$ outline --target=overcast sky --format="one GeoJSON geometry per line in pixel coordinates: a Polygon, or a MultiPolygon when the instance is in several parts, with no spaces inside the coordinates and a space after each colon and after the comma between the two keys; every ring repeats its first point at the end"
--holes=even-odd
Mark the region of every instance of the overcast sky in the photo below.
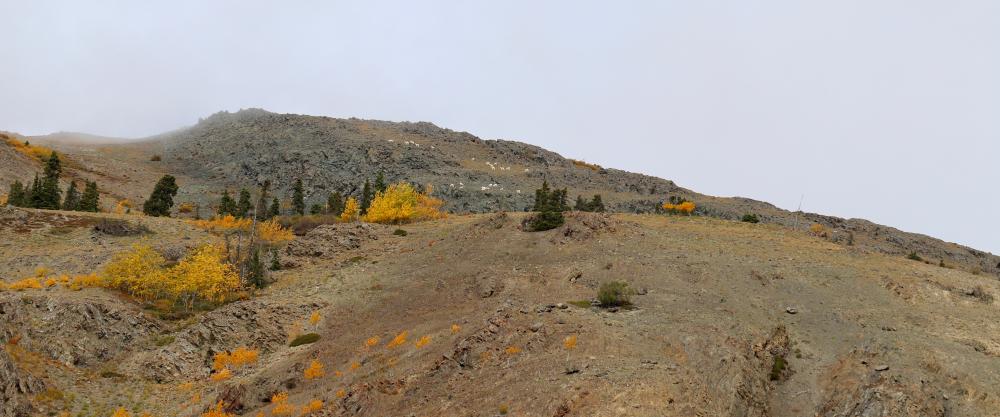
{"type": "Polygon", "coordinates": [[[48,1],[0,0],[3,32],[0,43],[0,129],[29,134],[72,131],[136,138],[191,124],[215,111],[259,107],[278,112],[430,122],[487,138],[515,139],[539,145],[571,157],[675,180],[681,186],[712,195],[752,197],[794,210],[804,194],[803,210],[848,217],[859,217],[1000,253],[1000,16],[1000,0],[652,1],[349,1],[48,1]]]}

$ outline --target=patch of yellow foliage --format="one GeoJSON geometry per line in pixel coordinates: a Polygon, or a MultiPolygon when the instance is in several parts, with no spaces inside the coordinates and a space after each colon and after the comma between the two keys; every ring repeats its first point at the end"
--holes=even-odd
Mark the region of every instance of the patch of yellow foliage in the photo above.
{"type": "Polygon", "coordinates": [[[360,212],[360,207],[357,199],[353,197],[349,197],[345,203],[345,207],[343,211],[340,215],[341,221],[348,222],[352,222],[357,220],[360,212]]]}
{"type": "Polygon", "coordinates": [[[374,336],[369,338],[365,341],[365,347],[370,349],[378,344],[380,340],[378,336],[374,336]]]}
{"type": "Polygon", "coordinates": [[[33,277],[29,277],[9,284],[8,289],[14,291],[19,291],[29,289],[42,289],[42,284],[38,278],[33,277]]]}
{"type": "Polygon", "coordinates": [[[275,416],[288,416],[294,414],[294,406],[288,404],[288,392],[280,392],[273,395],[271,399],[272,406],[271,414],[275,416]]]}
{"type": "Polygon", "coordinates": [[[810,233],[816,236],[822,237],[826,237],[828,234],[826,229],[823,225],[818,223],[815,223],[810,226],[810,233]]]}
{"type": "Polygon", "coordinates": [[[308,380],[324,377],[325,373],[323,364],[318,361],[318,360],[313,359],[310,364],[304,371],[304,377],[308,380]]]}
{"type": "Polygon", "coordinates": [[[439,211],[444,201],[430,196],[431,186],[427,186],[428,192],[420,193],[410,184],[406,182],[400,182],[389,186],[384,192],[378,192],[363,218],[364,221],[374,223],[399,224],[427,220],[437,219],[445,217],[445,213],[439,211]]]}
{"type": "Polygon", "coordinates": [[[216,372],[211,375],[211,380],[217,382],[227,380],[232,377],[232,372],[228,368],[224,368],[216,372]]]}
{"type": "Polygon", "coordinates": [[[307,405],[303,406],[302,411],[302,415],[306,415],[312,413],[322,410],[324,404],[322,400],[316,399],[312,399],[307,405]]]}
{"type": "Polygon", "coordinates": [[[662,208],[669,213],[674,214],[681,214],[690,215],[696,209],[696,205],[693,202],[685,201],[679,204],[665,203],[662,206],[662,208]]]}
{"type": "Polygon", "coordinates": [[[452,334],[456,334],[461,330],[461,326],[460,326],[457,324],[452,324],[451,327],[451,332],[452,334]]]}
{"type": "Polygon", "coordinates": [[[218,401],[216,405],[201,415],[201,417],[236,417],[235,414],[227,413],[224,409],[222,401],[218,401]]]}
{"type": "MultiPolygon", "coordinates": [[[[247,218],[237,218],[231,215],[227,215],[222,217],[216,217],[206,220],[189,220],[190,223],[197,227],[210,232],[223,233],[237,230],[247,232],[254,228],[253,219],[247,218]]],[[[292,231],[281,226],[275,218],[270,220],[264,221],[256,223],[256,232],[258,237],[265,241],[273,243],[294,240],[294,235],[292,231]]]]}
{"type": "Polygon", "coordinates": [[[505,353],[508,355],[514,355],[519,353],[522,351],[521,348],[514,346],[510,346],[505,349],[505,353]]]}
{"type": "Polygon", "coordinates": [[[129,199],[124,199],[117,202],[116,206],[113,210],[113,214],[125,214],[126,212],[130,212],[134,205],[129,199]]]}
{"type": "Polygon", "coordinates": [[[575,335],[570,335],[572,336],[567,336],[564,340],[564,348],[568,350],[571,350],[575,348],[577,344],[577,336],[575,335]]]}
{"type": "Polygon", "coordinates": [[[402,345],[406,343],[408,332],[406,331],[402,331],[389,342],[386,346],[387,349],[391,349],[402,345]]]}
{"type": "Polygon", "coordinates": [[[416,348],[420,348],[430,343],[431,339],[429,335],[424,335],[414,343],[414,344],[416,348]]]}
{"type": "Polygon", "coordinates": [[[259,351],[243,347],[239,347],[231,352],[221,352],[216,354],[213,359],[213,369],[219,371],[225,368],[229,367],[236,369],[246,365],[252,364],[257,362],[259,355],[259,351]]]}
{"type": "Polygon", "coordinates": [[[584,161],[580,160],[570,159],[570,160],[574,165],[578,167],[590,169],[596,171],[600,171],[602,167],[596,164],[588,163],[584,161]]]}
{"type": "Polygon", "coordinates": [[[17,151],[25,155],[40,161],[46,161],[52,153],[52,149],[43,146],[26,144],[9,135],[3,134],[6,143],[12,147],[17,151]]]}
{"type": "Polygon", "coordinates": [[[212,244],[199,247],[173,267],[163,268],[165,261],[161,255],[146,244],[135,244],[130,251],[118,254],[105,267],[101,274],[102,286],[118,289],[138,298],[149,301],[162,298],[185,301],[190,305],[198,298],[208,301],[223,302],[238,291],[240,287],[239,277],[233,266],[225,262],[221,250],[212,244]]]}

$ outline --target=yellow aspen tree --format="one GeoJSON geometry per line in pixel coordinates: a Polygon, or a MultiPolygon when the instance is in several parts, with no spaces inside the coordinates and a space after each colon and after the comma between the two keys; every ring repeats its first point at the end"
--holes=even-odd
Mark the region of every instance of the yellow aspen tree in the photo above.
{"type": "Polygon", "coordinates": [[[348,222],[352,222],[357,220],[360,212],[360,206],[356,198],[350,196],[345,203],[344,209],[340,216],[341,221],[348,222]]]}

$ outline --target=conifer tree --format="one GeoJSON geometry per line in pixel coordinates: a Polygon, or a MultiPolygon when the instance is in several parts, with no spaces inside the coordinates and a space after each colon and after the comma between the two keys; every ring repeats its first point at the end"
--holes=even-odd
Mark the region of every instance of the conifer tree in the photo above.
{"type": "Polygon", "coordinates": [[[605,212],[605,207],[603,203],[602,198],[600,194],[595,194],[592,199],[589,203],[589,211],[596,212],[605,212]]]}
{"type": "Polygon", "coordinates": [[[219,205],[217,209],[217,213],[220,217],[228,215],[232,215],[235,216],[237,211],[236,203],[230,196],[227,189],[225,189],[222,197],[221,197],[219,205]]]}
{"type": "Polygon", "coordinates": [[[36,208],[53,209],[60,209],[61,193],[58,182],[62,171],[61,164],[57,154],[54,150],[47,160],[44,172],[44,176],[40,184],[37,197],[33,197],[37,203],[36,208]]]}
{"type": "Polygon", "coordinates": [[[374,185],[374,193],[381,193],[386,191],[387,187],[384,176],[384,174],[381,170],[377,175],[374,185]]]}
{"type": "Polygon", "coordinates": [[[327,202],[327,213],[332,214],[338,215],[343,212],[344,206],[343,196],[338,192],[332,192],[329,196],[327,202]]]}
{"type": "Polygon", "coordinates": [[[264,288],[266,281],[264,267],[260,259],[259,250],[255,247],[250,258],[247,262],[247,283],[248,283],[259,289],[264,288]]]}
{"type": "Polygon", "coordinates": [[[86,184],[85,189],[81,197],[78,209],[79,211],[92,212],[99,212],[99,194],[97,184],[96,182],[87,181],[86,184]]]}
{"type": "Polygon", "coordinates": [[[76,180],[70,182],[70,184],[67,190],[62,206],[62,210],[74,211],[78,209],[80,202],[80,195],[77,189],[76,180]]]}
{"type": "Polygon", "coordinates": [[[25,195],[26,191],[23,184],[20,181],[16,180],[10,184],[10,190],[8,196],[8,204],[12,206],[21,207],[25,206],[25,195]]]}
{"type": "Polygon", "coordinates": [[[260,194],[255,209],[256,217],[260,220],[266,220],[268,217],[268,195],[270,184],[270,180],[265,180],[261,187],[260,194]]]}
{"type": "Polygon", "coordinates": [[[322,213],[323,211],[323,205],[322,205],[318,203],[313,203],[315,204],[312,204],[309,211],[311,215],[317,215],[322,213]]]}
{"type": "Polygon", "coordinates": [[[574,206],[574,210],[579,211],[590,211],[589,208],[588,204],[583,198],[581,195],[578,195],[574,206]]]}
{"type": "Polygon", "coordinates": [[[236,217],[246,218],[249,214],[251,209],[251,197],[250,192],[245,188],[241,188],[239,195],[239,199],[238,203],[236,207],[236,217]]]}
{"type": "Polygon", "coordinates": [[[373,198],[373,191],[370,182],[366,180],[363,187],[360,203],[360,213],[362,216],[366,214],[369,207],[373,198]]]}
{"type": "Polygon", "coordinates": [[[44,202],[41,187],[41,181],[36,173],[30,189],[27,194],[26,198],[28,203],[25,207],[38,208],[43,206],[44,202]]]}
{"type": "Polygon", "coordinates": [[[147,215],[156,217],[160,216],[169,217],[171,209],[173,205],[173,198],[177,193],[178,189],[175,178],[170,175],[164,175],[156,184],[152,193],[148,199],[144,202],[143,209],[143,213],[147,215]]]}
{"type": "Polygon", "coordinates": [[[548,204],[550,191],[547,181],[543,181],[543,186],[535,191],[535,198],[534,205],[532,211],[538,212],[543,211],[546,205],[548,204]]]}
{"type": "Polygon", "coordinates": [[[294,186],[292,202],[293,214],[304,215],[305,213],[304,191],[303,186],[301,179],[297,179],[294,186]]]}
{"type": "Polygon", "coordinates": [[[278,198],[272,198],[272,202],[267,212],[268,218],[272,218],[276,217],[280,215],[280,204],[278,198]]]}
{"type": "Polygon", "coordinates": [[[272,271],[276,271],[281,269],[281,265],[278,252],[276,249],[272,249],[271,252],[271,259],[270,270],[272,271]]]}
{"type": "Polygon", "coordinates": [[[566,189],[549,191],[547,182],[543,182],[542,188],[536,190],[536,200],[534,204],[535,209],[538,213],[531,217],[529,224],[530,229],[534,231],[540,231],[549,230],[561,226],[564,222],[564,217],[562,212],[567,209],[565,201],[566,189]]]}

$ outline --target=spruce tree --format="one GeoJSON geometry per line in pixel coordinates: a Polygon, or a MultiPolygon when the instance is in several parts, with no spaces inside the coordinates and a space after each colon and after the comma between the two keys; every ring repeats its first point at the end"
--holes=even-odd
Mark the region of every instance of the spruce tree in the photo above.
{"type": "Polygon", "coordinates": [[[30,189],[27,194],[27,199],[28,203],[25,207],[38,208],[43,207],[44,203],[41,187],[41,181],[36,173],[30,189]]]}
{"type": "Polygon", "coordinates": [[[12,206],[21,207],[25,206],[25,189],[23,184],[20,181],[16,180],[10,185],[10,190],[8,196],[8,204],[12,206]]]}
{"type": "Polygon", "coordinates": [[[579,211],[590,211],[588,203],[585,201],[581,195],[578,195],[578,196],[575,203],[574,210],[579,211]]]}
{"type": "Polygon", "coordinates": [[[330,214],[338,215],[343,212],[344,207],[344,203],[343,196],[338,192],[332,192],[329,196],[327,202],[327,213],[330,214]]]}
{"type": "Polygon", "coordinates": [[[322,205],[318,203],[315,203],[311,205],[309,213],[312,215],[316,215],[324,213],[323,212],[323,205],[322,205]]]}
{"type": "Polygon", "coordinates": [[[85,189],[81,197],[78,209],[79,211],[92,212],[99,212],[99,194],[97,184],[96,182],[87,181],[86,184],[85,189]]]}
{"type": "Polygon", "coordinates": [[[173,205],[173,198],[177,193],[178,189],[175,178],[170,175],[164,175],[156,184],[152,193],[148,199],[144,202],[143,209],[143,213],[149,216],[160,217],[158,216],[169,217],[171,209],[173,205]]]}
{"type": "Polygon", "coordinates": [[[535,191],[535,199],[532,211],[539,212],[543,210],[548,203],[550,191],[547,181],[543,181],[543,186],[535,191]]]}
{"type": "Polygon", "coordinates": [[[366,180],[363,187],[360,204],[360,215],[366,215],[367,211],[371,204],[373,197],[373,191],[370,182],[366,180]]]}
{"type": "Polygon", "coordinates": [[[387,187],[384,176],[384,174],[381,170],[377,175],[374,185],[374,193],[381,193],[386,191],[387,187]]]}
{"type": "Polygon", "coordinates": [[[62,204],[62,209],[64,210],[73,211],[78,210],[80,203],[80,195],[77,189],[77,185],[75,180],[72,180],[66,192],[66,194],[62,204]]]}
{"type": "Polygon", "coordinates": [[[238,203],[236,207],[236,216],[241,218],[245,218],[249,215],[251,208],[251,197],[250,192],[245,188],[241,188],[239,195],[239,199],[238,203]]]}
{"type": "Polygon", "coordinates": [[[268,195],[270,184],[270,180],[265,180],[261,187],[260,194],[258,201],[255,207],[256,216],[258,220],[266,220],[268,216],[268,205],[268,195]]]}
{"type": "Polygon", "coordinates": [[[271,252],[271,259],[270,270],[272,271],[276,271],[281,269],[281,265],[279,257],[278,252],[276,249],[272,249],[271,252]]]}
{"type": "Polygon", "coordinates": [[[60,208],[61,194],[58,183],[60,175],[62,171],[61,164],[57,154],[54,150],[47,160],[44,171],[44,175],[39,187],[38,196],[34,198],[37,203],[36,208],[52,209],[56,210],[60,208]]]}
{"type": "Polygon", "coordinates": [[[280,205],[279,201],[276,197],[273,198],[269,209],[267,213],[268,218],[272,218],[276,217],[280,215],[280,205]]]}
{"type": "Polygon", "coordinates": [[[237,211],[236,203],[229,194],[227,189],[225,189],[220,201],[217,211],[218,216],[221,217],[229,215],[235,216],[237,211]]]}
{"type": "Polygon", "coordinates": [[[259,253],[259,249],[255,248],[250,258],[247,262],[246,277],[248,283],[259,289],[265,288],[266,282],[264,267],[260,259],[259,253]]]}
{"type": "Polygon", "coordinates": [[[305,213],[304,188],[301,179],[297,179],[293,189],[293,193],[292,204],[293,214],[304,215],[305,213]]]}
{"type": "Polygon", "coordinates": [[[589,203],[589,211],[596,212],[605,212],[605,207],[603,203],[602,198],[600,194],[595,194],[592,199],[589,203]]]}

